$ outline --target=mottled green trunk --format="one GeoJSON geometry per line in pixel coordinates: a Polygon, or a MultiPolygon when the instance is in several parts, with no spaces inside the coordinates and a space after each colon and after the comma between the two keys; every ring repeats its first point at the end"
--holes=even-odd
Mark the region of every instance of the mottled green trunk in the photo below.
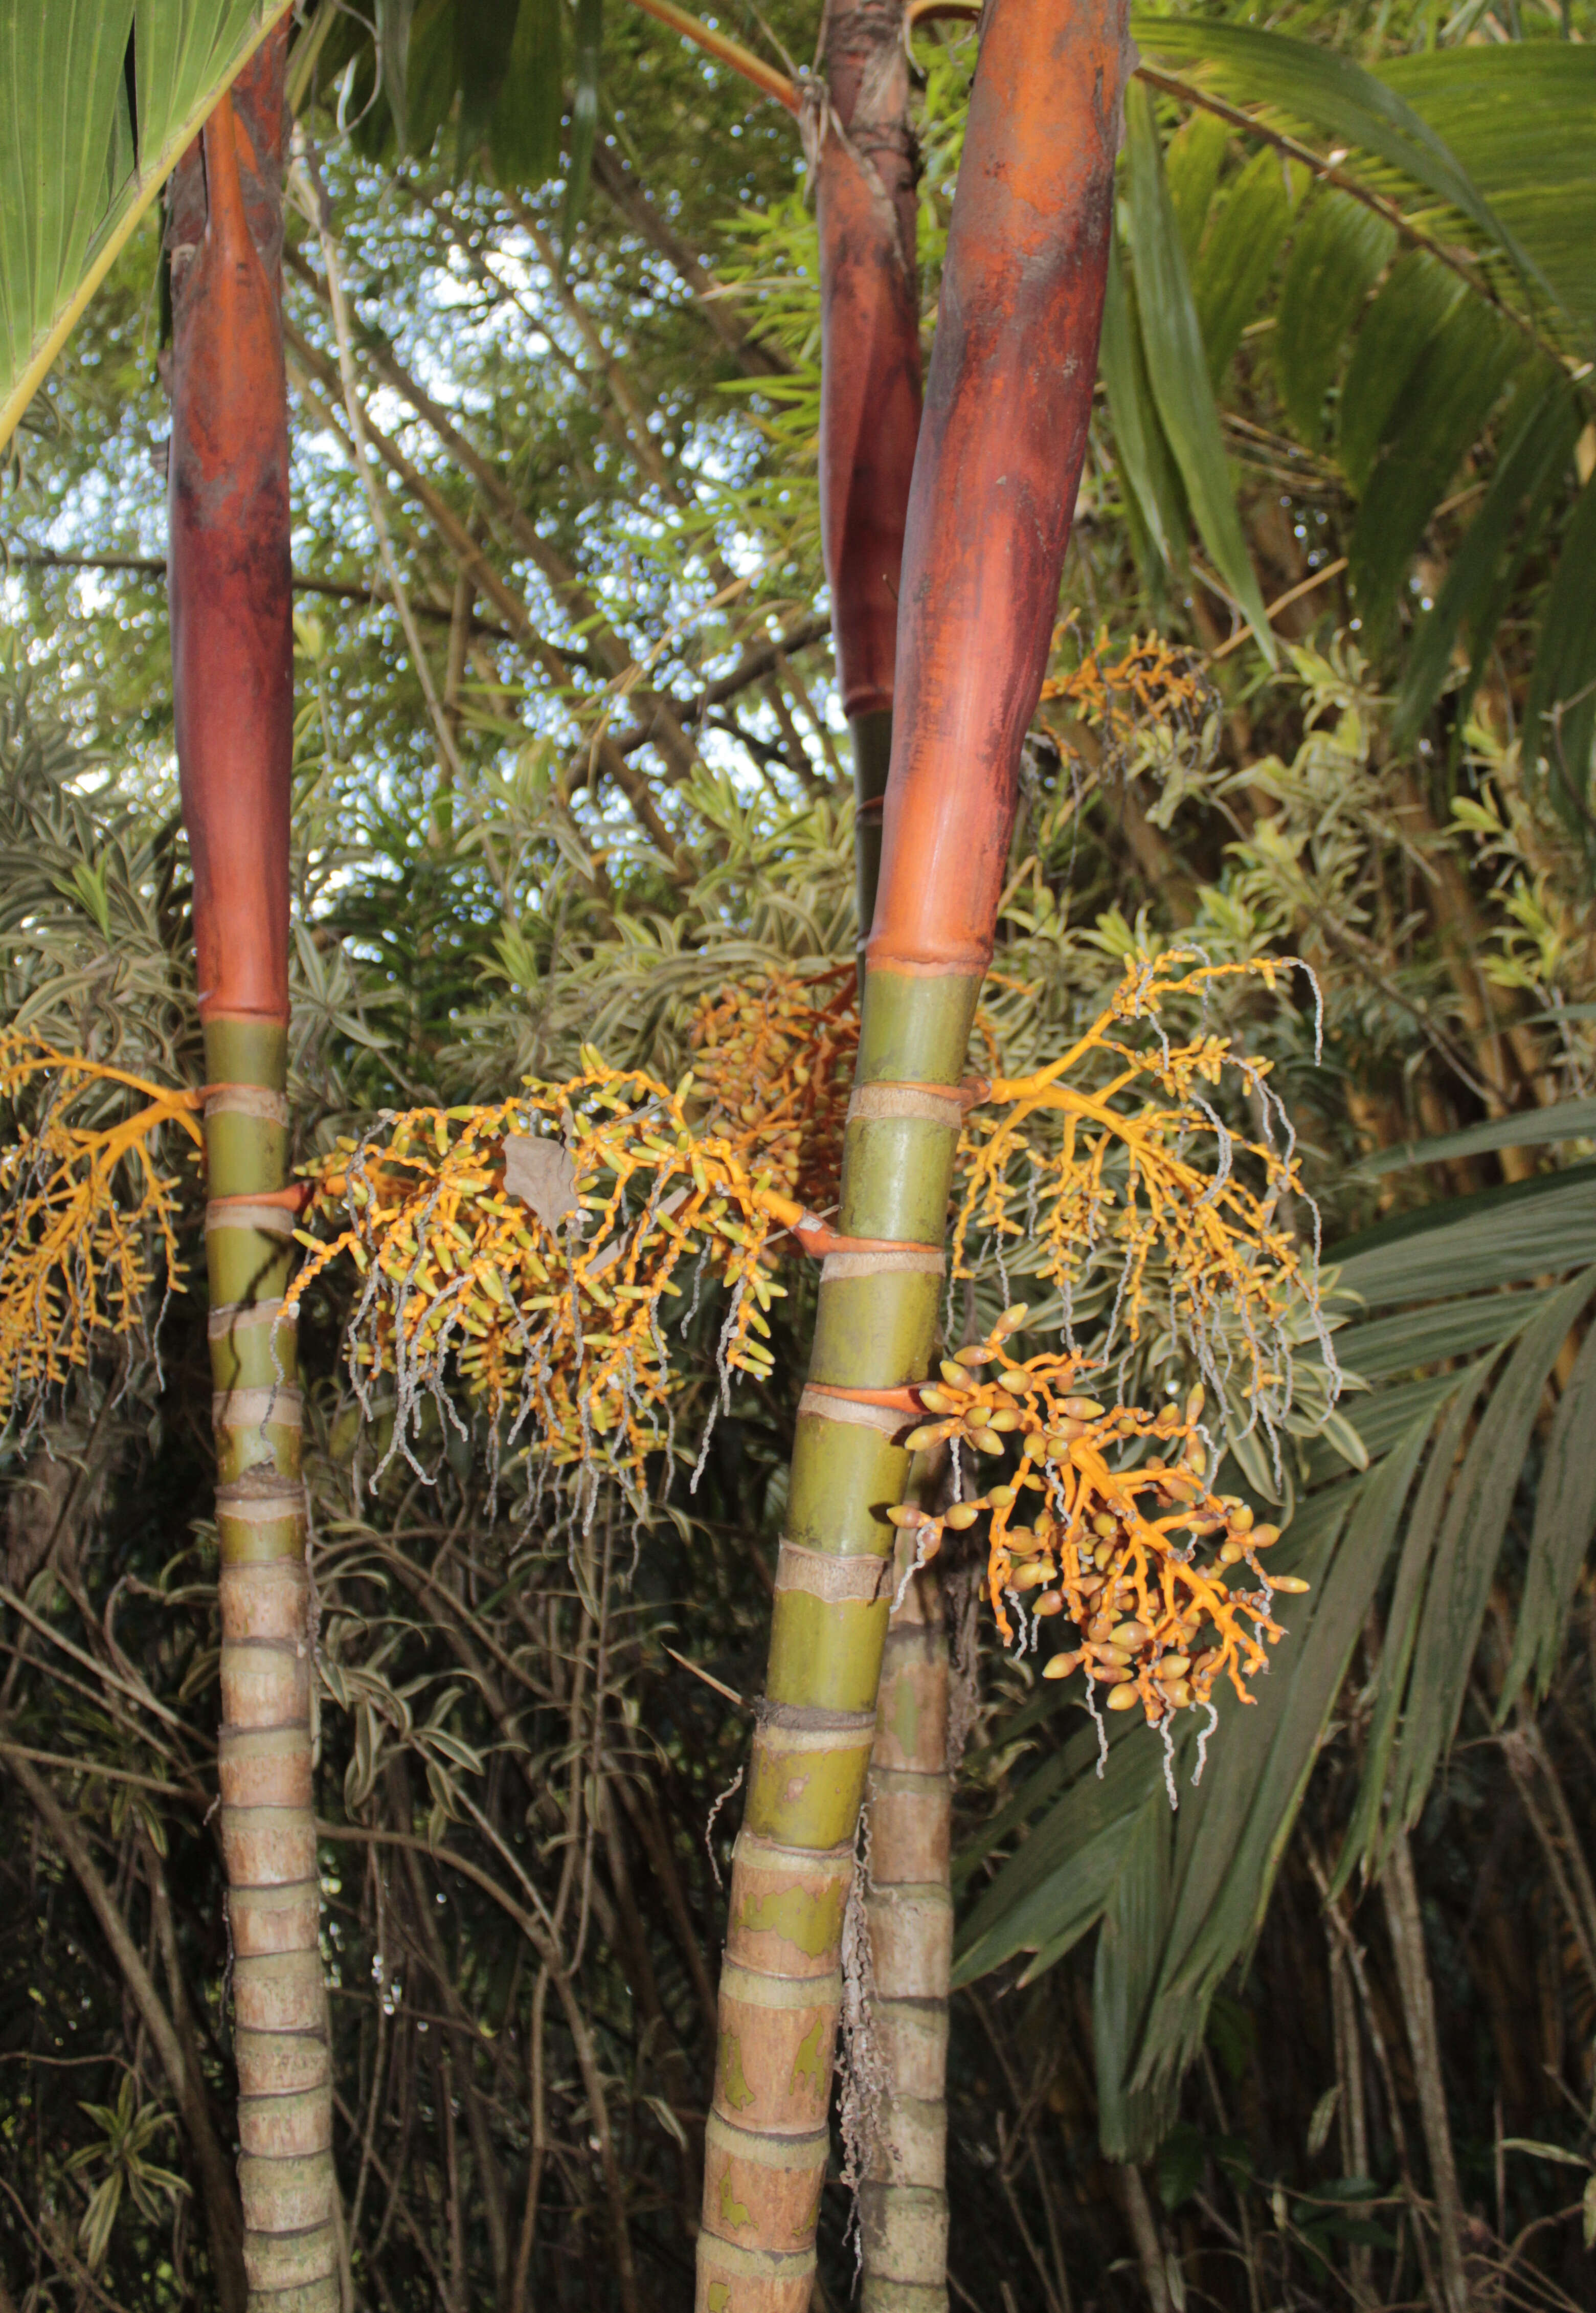
{"type": "Polygon", "coordinates": [[[206,1230],[222,1621],[221,1831],[228,1878],[246,2270],[252,2313],[332,2313],[338,2303],[328,2010],[319,1945],[319,1887],[311,1777],[311,1697],[313,1662],[294,1328],[280,1315],[292,1263],[292,1213],[268,1199],[284,1186],[286,1168],[285,1033],[274,1024],[232,1019],[207,1022],[206,1130],[210,1195],[206,1230]]]}
{"type": "Polygon", "coordinates": [[[885,1512],[902,1500],[909,1467],[902,1415],[827,1392],[890,1388],[925,1376],[936,1333],[951,1164],[961,1115],[957,1094],[979,980],[874,970],[867,983],[858,1073],[846,1139],[840,1227],[848,1236],[891,1241],[898,1250],[832,1253],[824,1262],[810,1375],[798,1415],[786,1535],[780,1552],[767,1694],[754,1743],[743,1825],[736,1846],[720,2006],[720,2043],[707,2142],[697,2302],[701,2313],[806,2313],[812,2287],[815,2227],[829,2150],[828,2115],[841,1986],[838,1952],[860,1811],[876,1736],[876,1702],[889,1617],[894,1530],[885,1512]]]}

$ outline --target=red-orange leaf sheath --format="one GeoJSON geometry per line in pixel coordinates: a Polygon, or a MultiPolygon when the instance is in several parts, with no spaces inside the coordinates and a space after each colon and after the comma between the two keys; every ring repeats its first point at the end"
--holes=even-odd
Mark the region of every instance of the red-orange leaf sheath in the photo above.
{"type": "Polygon", "coordinates": [[[194,865],[196,948],[206,1053],[206,1237],[222,1632],[221,1834],[229,1889],[245,2270],[252,2313],[335,2313],[338,2301],[327,2001],[319,1949],[319,1899],[310,1719],[313,1666],[294,1329],[283,1316],[294,1218],[285,1200],[292,667],[287,417],[280,320],[285,26],[258,51],[176,172],[167,225],[173,310],[170,558],[176,720],[183,805],[194,865]]]}
{"type": "Polygon", "coordinates": [[[821,263],[822,371],[820,443],[821,525],[842,702],[854,733],[862,939],[867,931],[880,855],[881,801],[889,758],[903,535],[921,411],[921,374],[916,260],[915,145],[908,112],[908,58],[903,40],[903,0],[833,0],[824,29],[828,104],[805,119],[817,152],[817,204],[821,263]]]}
{"type": "Polygon", "coordinates": [[[1130,61],[1125,0],[1091,6],[1049,0],[988,0],[947,249],[935,342],[910,500],[898,644],[898,688],[881,884],[867,954],[873,979],[878,972],[979,974],[987,963],[1014,809],[1020,746],[1039,698],[1084,449],[1096,367],[1123,91],[1130,61]]]}
{"type": "Polygon", "coordinates": [[[286,401],[280,307],[283,35],[264,43],[173,175],[168,228],[173,317],[169,567],[176,727],[183,809],[193,864],[195,933],[201,1018],[226,1013],[286,1023],[290,776],[293,738],[292,617],[286,401]]]}

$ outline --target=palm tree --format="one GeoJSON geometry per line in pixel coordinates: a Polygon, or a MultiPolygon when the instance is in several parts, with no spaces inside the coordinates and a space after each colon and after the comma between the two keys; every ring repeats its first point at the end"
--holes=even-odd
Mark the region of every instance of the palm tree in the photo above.
{"type": "Polygon", "coordinates": [[[844,1159],[839,1250],[827,1258],[796,1437],[766,1687],[732,1878],[715,2097],[707,2132],[698,2301],[720,2313],[798,2313],[810,2300],[815,2221],[829,2149],[826,2116],[840,1994],[840,1939],[876,1711],[893,1529],[884,1513],[902,1500],[909,1465],[892,1396],[925,1375],[937,1324],[948,1195],[968,1036],[987,962],[1016,796],[1019,747],[1040,689],[1085,439],[1105,285],[1112,180],[1127,56],[1124,13],[1057,12],[1036,0],[1000,0],[987,11],[943,279],[942,313],[908,506],[881,886],[869,941],[860,1054],[844,1159]]]}
{"type": "Polygon", "coordinates": [[[295,1192],[286,1188],[290,778],[293,747],[293,653],[286,395],[280,317],[285,23],[258,48],[175,172],[166,231],[173,320],[169,564],[178,755],[194,875],[194,927],[206,1066],[206,1243],[222,1618],[221,1834],[229,1885],[245,2261],[252,2303],[337,2304],[330,2078],[311,1778],[311,1700],[313,1657],[294,1323],[282,1311],[291,1266],[295,1192]]]}

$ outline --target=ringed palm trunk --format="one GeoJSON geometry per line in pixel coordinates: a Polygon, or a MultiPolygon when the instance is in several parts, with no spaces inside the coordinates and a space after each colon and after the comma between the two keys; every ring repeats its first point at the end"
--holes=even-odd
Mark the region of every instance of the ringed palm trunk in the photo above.
{"type": "Polygon", "coordinates": [[[949,1745],[950,1654],[940,1582],[930,1568],[913,1574],[913,1535],[899,1549],[878,1698],[876,1728],[867,1782],[868,1886],[865,1900],[872,1970],[869,2017],[871,2054],[879,2070],[880,2096],[859,2197],[864,2313],[943,2313],[947,2306],[946,2071],[953,1918],[950,1881],[951,1802],[949,1745]]]}
{"type": "Polygon", "coordinates": [[[327,2002],[320,1962],[310,1726],[312,1652],[294,1329],[279,1321],[291,1264],[293,1205],[285,1186],[292,657],[287,422],[280,316],[285,28],[267,39],[173,177],[167,239],[172,288],[170,583],[178,756],[194,875],[195,945],[206,1060],[206,1238],[222,1624],[221,1829],[229,1889],[245,2264],[252,2313],[332,2313],[337,2302],[327,2002]]]}
{"type": "Polygon", "coordinates": [[[939,327],[909,502],[898,632],[898,676],[880,889],[870,937],[858,1069],[846,1133],[839,1229],[856,1243],[826,1258],[808,1384],[800,1403],[767,1684],[734,1860],[698,2259],[698,2313],[805,2313],[812,2289],[815,2228],[829,2151],[828,2109],[840,1991],[840,1932],[875,1725],[894,1532],[884,1513],[902,1499],[908,1473],[903,1416],[870,1399],[925,1377],[934,1333],[966,1044],[991,944],[1014,809],[1019,751],[1043,677],[1095,375],[1127,44],[1123,6],[1060,8],[1055,0],[989,0],[947,251],[939,327]]]}

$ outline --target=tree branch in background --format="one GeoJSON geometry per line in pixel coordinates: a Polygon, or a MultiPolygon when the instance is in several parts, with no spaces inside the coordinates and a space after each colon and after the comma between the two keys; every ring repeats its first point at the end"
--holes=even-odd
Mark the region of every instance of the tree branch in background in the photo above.
{"type": "MultiPolygon", "coordinates": [[[[367,443],[395,472],[431,520],[457,559],[505,616],[517,640],[562,697],[569,687],[557,649],[536,631],[524,605],[501,576],[444,500],[363,411],[363,427],[367,443]]],[[[614,779],[644,829],[679,880],[688,880],[697,871],[660,814],[646,779],[629,766],[608,734],[596,741],[596,768],[614,779]]],[[[333,366],[285,323],[290,374],[297,391],[354,460],[348,430],[310,380],[325,378],[333,366]]]]}
{"type": "MultiPolygon", "coordinates": [[[[113,553],[73,554],[0,543],[0,567],[12,562],[24,567],[137,575],[166,581],[166,558],[113,553]]],[[[392,607],[392,597],[380,584],[327,579],[294,573],[291,581],[295,591],[342,601],[392,607]]],[[[413,594],[409,601],[416,616],[443,623],[452,622],[454,608],[413,594]]],[[[502,641],[515,640],[509,629],[472,614],[468,624],[470,634],[502,641]]],[[[582,664],[587,655],[565,647],[561,654],[582,664]]]]}
{"type": "Polygon", "coordinates": [[[484,1869],[453,1850],[406,1833],[324,1822],[317,1826],[322,1837],[387,1846],[428,1858],[460,1873],[487,1894],[532,1945],[555,1986],[574,2045],[603,2168],[624,2313],[639,2313],[635,2266],[629,2244],[622,2181],[609,2110],[609,2103],[592,2035],[550,1927],[522,1907],[484,1869]]]}
{"type": "MultiPolygon", "coordinates": [[[[365,349],[374,371],[401,395],[480,489],[489,506],[553,589],[612,677],[630,671],[635,653],[616,632],[577,572],[541,534],[523,509],[500,471],[477,450],[450,416],[386,348],[368,346],[365,349]]],[[[672,778],[686,779],[695,768],[695,751],[677,720],[671,701],[653,690],[634,692],[672,778]]],[[[367,416],[364,422],[371,443],[418,496],[425,486],[420,475],[387,445],[367,416]]],[[[296,354],[323,377],[332,365],[290,327],[286,334],[296,354]]],[[[325,303],[329,296],[327,286],[292,251],[285,261],[325,303]]],[[[484,569],[489,567],[473,541],[467,544],[466,556],[484,569]]],[[[464,527],[452,514],[447,515],[448,527],[463,536],[464,527]]]]}
{"type": "Polygon", "coordinates": [[[754,336],[738,311],[733,292],[716,279],[704,260],[686,244],[665,218],[655,201],[613,147],[600,142],[592,154],[592,176],[623,220],[662,257],[688,289],[709,327],[751,379],[791,375],[793,366],[780,349],[754,336]]]}

